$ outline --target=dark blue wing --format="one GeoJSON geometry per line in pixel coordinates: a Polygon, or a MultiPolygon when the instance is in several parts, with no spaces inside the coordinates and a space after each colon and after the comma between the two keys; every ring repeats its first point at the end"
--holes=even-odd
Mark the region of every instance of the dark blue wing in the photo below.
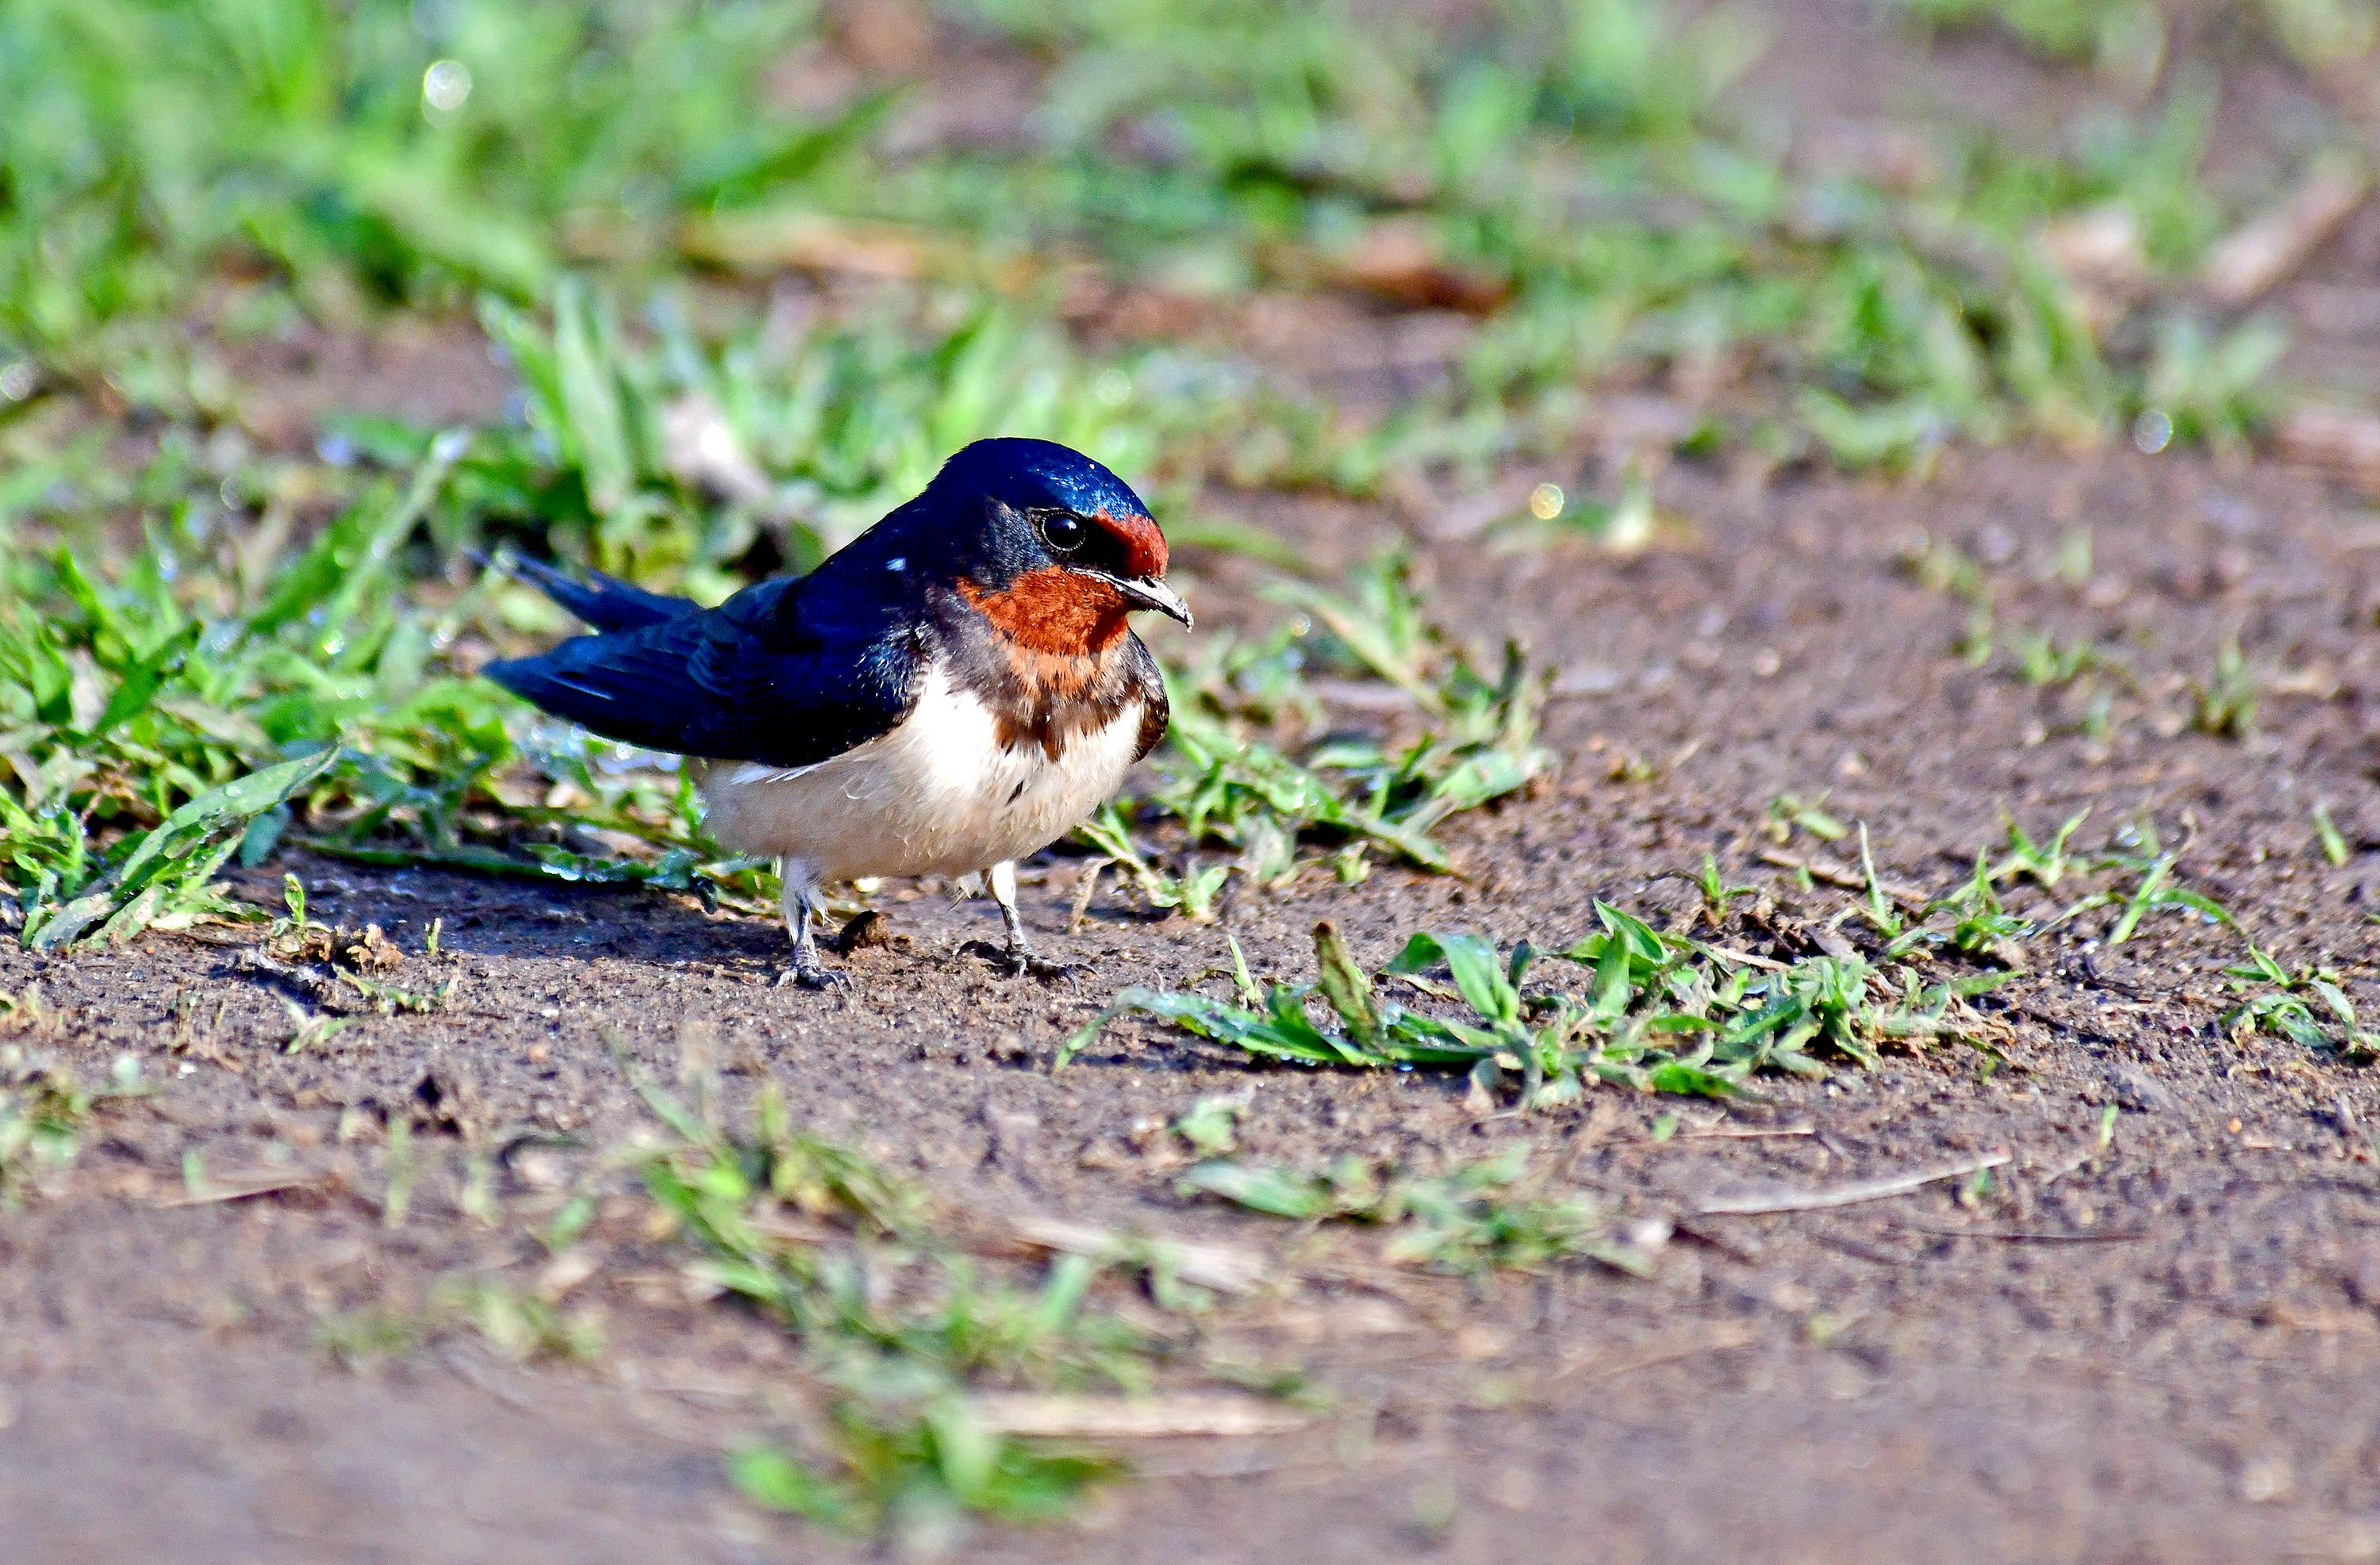
{"type": "Polygon", "coordinates": [[[914,708],[922,658],[917,637],[884,606],[821,602],[805,613],[801,580],[776,580],[749,588],[716,609],[681,613],[634,630],[574,638],[540,656],[490,664],[482,673],[544,710],[601,734],[640,746],[707,758],[799,767],[829,758],[893,727],[914,708]]]}
{"type": "Polygon", "coordinates": [[[632,630],[698,612],[701,606],[692,600],[651,593],[599,572],[589,572],[591,581],[584,584],[543,563],[507,554],[497,561],[498,568],[537,588],[597,630],[610,632],[632,630]]]}

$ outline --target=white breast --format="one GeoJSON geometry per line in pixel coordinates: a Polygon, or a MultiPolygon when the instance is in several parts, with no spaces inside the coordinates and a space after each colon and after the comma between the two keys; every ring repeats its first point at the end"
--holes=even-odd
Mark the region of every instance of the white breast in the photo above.
{"type": "Polygon", "coordinates": [[[704,762],[698,773],[714,836],[734,852],[799,858],[820,880],[869,876],[968,873],[1033,853],[1082,822],[1113,794],[1132,763],[1144,708],[1131,701],[1107,727],[1075,734],[1054,761],[1030,739],[1004,748],[997,742],[994,718],[983,703],[936,667],[928,670],[916,708],[899,726],[827,761],[794,770],[747,762],[704,762]]]}

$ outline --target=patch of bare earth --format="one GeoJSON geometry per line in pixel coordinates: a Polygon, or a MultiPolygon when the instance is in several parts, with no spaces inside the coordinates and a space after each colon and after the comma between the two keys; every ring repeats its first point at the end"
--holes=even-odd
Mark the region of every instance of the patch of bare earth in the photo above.
{"type": "MultiPolygon", "coordinates": [[[[1077,1530],[990,1539],[981,1558],[1539,1557],[1548,1540],[1595,1537],[1597,1558],[2365,1558],[2380,1535],[2380,1197],[2371,1075],[2291,1044],[2221,1034],[2236,936],[2166,913],[2115,948],[2098,914],[2034,945],[2034,970],[1982,1001],[2009,1065],[1949,1048],[1819,1084],[1779,1080],[1734,1112],[1603,1090],[1576,1113],[1482,1117],[1452,1079],[1258,1069],[1156,1028],[1125,1025],[1053,1077],[1054,1049],[1115,987],[1199,984],[1236,933],[1260,972],[1305,973],[1306,929],[1328,916],[1376,963],[1417,927],[1574,939],[1597,895],[1666,918],[1706,851],[1792,914],[1831,914],[1845,896],[1765,861],[1769,801],[1788,791],[1868,825],[1887,880],[1947,887],[2016,819],[2038,837],[2087,804],[2082,846],[2146,811],[2192,885],[2221,900],[2287,964],[2329,958],[2367,1002],[2380,802],[2370,776],[2380,554],[2350,507],[2298,475],[2125,455],[2076,463],[2014,453],[1955,456],[1930,488],[1809,480],[1751,494],[1684,468],[1663,482],[1692,539],[1641,556],[1449,544],[1429,554],[1439,611],[1488,636],[1513,628],[1564,674],[1548,728],[1569,768],[1552,793],[1452,827],[1463,877],[1377,876],[1231,900],[1220,928],[1151,921],[1100,896],[1080,934],[1062,933],[1075,863],[1052,858],[1027,892],[1043,940],[1096,969],[1084,993],[1008,979],[964,950],[991,927],[981,910],[896,887],[879,901],[905,941],[855,954],[850,996],[773,989],[781,931],[664,899],[298,862],[323,919],[388,930],[407,989],[455,980],[446,1012],[352,1022],[298,1053],[277,981],[210,936],[53,961],[0,951],[0,989],[40,992],[46,1018],[19,1037],[97,1078],[124,1051],[169,1090],[113,1108],[55,1193],[0,1218],[0,1505],[37,1559],[128,1558],[172,1535],[181,1559],[811,1557],[820,1546],[735,1505],[712,1454],[807,1405],[789,1344],[754,1317],[688,1295],[631,1196],[615,1195],[589,1233],[601,1265],[556,1296],[601,1314],[609,1346],[590,1365],[516,1369],[458,1334],[353,1374],[311,1343],[358,1314],[412,1308],[457,1275],[552,1289],[549,1256],[522,1235],[642,1113],[603,1039],[665,1081],[691,1051],[724,1071],[731,1108],[773,1080],[800,1122],[855,1142],[935,1190],[958,1227],[993,1235],[1050,1214],[1224,1242],[1262,1256],[1273,1284],[1206,1326],[1208,1360],[1308,1367],[1327,1400],[1290,1436],[1157,1442],[1077,1530]],[[1431,1167],[1526,1139],[1563,1181],[1621,1212],[1680,1223],[1649,1282],[1584,1266],[1479,1289],[1382,1266],[1367,1232],[1310,1234],[1184,1199],[1148,1124],[1215,1092],[1247,1094],[1246,1156],[1317,1167],[1345,1152],[1431,1167]],[[1970,610],[1903,564],[1923,540],[1959,546],[1998,584],[1998,625],[2096,640],[2127,666],[2096,725],[2082,695],[1950,655],[1970,610]],[[1962,1205],[1955,1180],[1852,1206],[1767,1215],[1697,1215],[1711,1196],[1774,1186],[1803,1194],[2004,1151],[1995,1192],[1962,1205]],[[2265,683],[2257,732],[2244,742],[2191,732],[2192,689],[2234,635],[2265,683]],[[410,1210],[389,1222],[387,1125],[415,1126],[410,1210]],[[2352,850],[2333,868],[2309,824],[2322,801],[2352,850]]],[[[1284,507],[1271,519],[1317,558],[1353,557],[1379,537],[1362,516],[1284,507]]]]}

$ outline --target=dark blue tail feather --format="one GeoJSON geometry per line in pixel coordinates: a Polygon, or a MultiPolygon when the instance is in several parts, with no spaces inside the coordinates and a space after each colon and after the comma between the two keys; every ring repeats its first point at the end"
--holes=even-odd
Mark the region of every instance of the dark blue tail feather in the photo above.
{"type": "Polygon", "coordinates": [[[496,567],[540,591],[599,632],[619,632],[638,629],[698,611],[700,605],[692,600],[649,592],[599,572],[589,571],[590,582],[583,583],[559,570],[537,561],[507,554],[492,563],[496,567]]]}

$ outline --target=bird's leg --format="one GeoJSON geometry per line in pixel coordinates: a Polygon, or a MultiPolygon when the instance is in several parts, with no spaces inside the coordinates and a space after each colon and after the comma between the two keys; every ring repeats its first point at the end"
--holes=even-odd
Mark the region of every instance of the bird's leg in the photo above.
{"type": "Polygon", "coordinates": [[[1006,956],[1021,974],[1036,958],[1022,922],[1015,900],[1015,874],[1014,861],[1002,861],[990,870],[987,879],[991,892],[997,902],[1003,923],[1007,940],[1006,956]]]}
{"type": "Polygon", "coordinates": [[[1005,959],[1017,976],[1029,974],[1040,978],[1072,977],[1080,970],[1073,964],[1046,961],[1034,952],[1026,932],[1016,903],[1015,864],[1011,860],[993,865],[987,876],[988,885],[1000,908],[1006,934],[1005,959]]]}
{"type": "Polygon", "coordinates": [[[818,958],[811,898],[816,884],[807,864],[789,856],[780,860],[783,887],[783,905],[794,949],[793,965],[779,974],[776,983],[780,987],[789,983],[814,989],[849,986],[848,975],[824,966],[818,958]]]}

